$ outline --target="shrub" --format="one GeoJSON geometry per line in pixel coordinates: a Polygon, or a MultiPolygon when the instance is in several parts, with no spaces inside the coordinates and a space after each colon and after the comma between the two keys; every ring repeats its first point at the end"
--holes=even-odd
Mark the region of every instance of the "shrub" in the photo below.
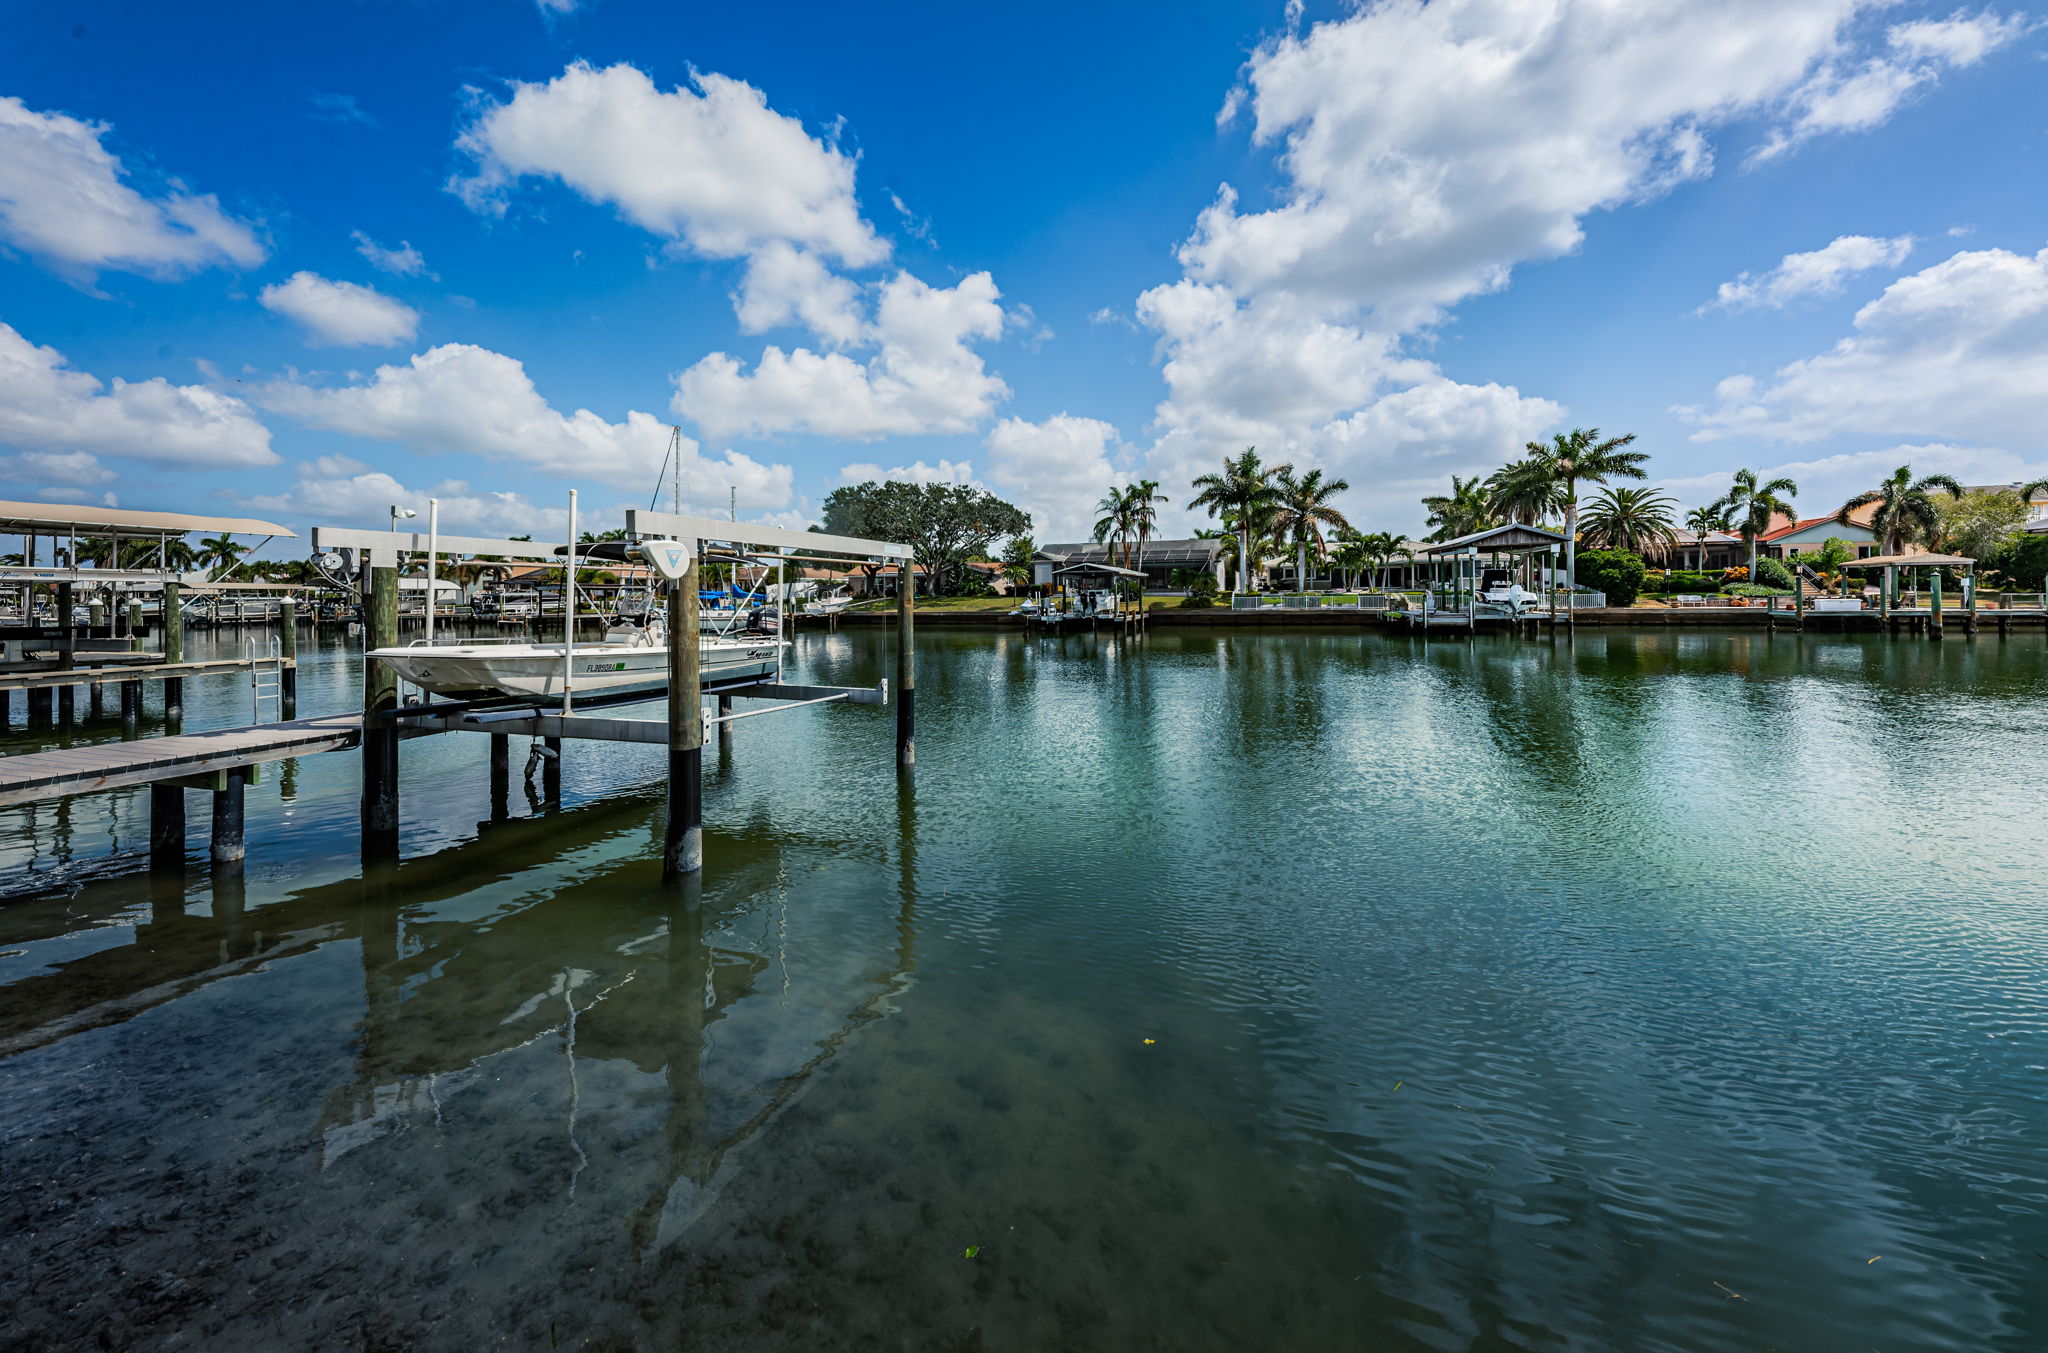
{"type": "Polygon", "coordinates": [[[1180,608],[1201,609],[1212,607],[1216,603],[1217,589],[1213,575],[1204,569],[1194,573],[1188,584],[1188,595],[1179,602],[1180,608]]]}
{"type": "Polygon", "coordinates": [[[1665,575],[1662,588],[1652,587],[1647,590],[1661,590],[1670,593],[1706,594],[1716,592],[1723,586],[1723,580],[1718,573],[1704,573],[1688,571],[1673,571],[1665,575]]]}
{"type": "MultiPolygon", "coordinates": [[[[1793,595],[1790,588],[1776,588],[1747,583],[1736,583],[1722,589],[1728,596],[1757,598],[1793,595]]],[[[1759,572],[1764,572],[1760,567],[1759,572]]]]}
{"type": "Polygon", "coordinates": [[[1624,607],[1633,605],[1643,589],[1645,569],[1642,559],[1632,552],[1617,550],[1589,550],[1577,554],[1575,578],[1579,584],[1606,594],[1609,606],[1624,607]]]}
{"type": "Polygon", "coordinates": [[[1789,567],[1782,561],[1764,555],[1757,560],[1755,583],[1784,592],[1790,592],[1794,586],[1794,577],[1789,567]]]}

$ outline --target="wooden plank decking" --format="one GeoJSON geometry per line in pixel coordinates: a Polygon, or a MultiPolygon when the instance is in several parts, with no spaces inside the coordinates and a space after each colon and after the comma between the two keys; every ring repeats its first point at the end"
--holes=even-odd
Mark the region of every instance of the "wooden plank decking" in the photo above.
{"type": "Polygon", "coordinates": [[[0,757],[0,808],[71,795],[138,786],[162,780],[354,746],[360,741],[361,714],[354,713],[29,753],[0,757]]]}
{"type": "MultiPolygon", "coordinates": [[[[0,668],[0,691],[49,688],[69,686],[192,677],[247,669],[259,665],[269,668],[277,659],[240,659],[132,665],[130,655],[115,653],[95,654],[80,652],[73,661],[104,661],[117,665],[88,668],[57,668],[42,666],[23,671],[12,663],[0,668]]],[[[283,659],[282,667],[296,668],[296,660],[283,659]]],[[[153,655],[132,655],[141,658],[153,655]]]]}

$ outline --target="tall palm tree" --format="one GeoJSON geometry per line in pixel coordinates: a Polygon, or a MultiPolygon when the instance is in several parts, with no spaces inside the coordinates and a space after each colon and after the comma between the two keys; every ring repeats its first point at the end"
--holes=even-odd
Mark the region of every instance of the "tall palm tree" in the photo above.
{"type": "Polygon", "coordinates": [[[1127,541],[1131,528],[1130,516],[1131,508],[1126,490],[1112,486],[1106,495],[1098,502],[1096,510],[1102,514],[1093,525],[1093,541],[1105,544],[1114,558],[1117,542],[1127,541]]]}
{"type": "Polygon", "coordinates": [[[1532,456],[1511,463],[1489,476],[1486,486],[1494,512],[1506,520],[1533,525],[1543,525],[1552,513],[1563,508],[1563,486],[1556,476],[1551,460],[1546,456],[1532,456]]]}
{"type": "Polygon", "coordinates": [[[1226,458],[1221,472],[1199,475],[1191,485],[1198,491],[1187,507],[1204,509],[1211,516],[1222,520],[1236,536],[1240,591],[1249,591],[1254,537],[1267,532],[1276,509],[1275,475],[1291,471],[1291,465],[1264,467],[1253,445],[1236,458],[1226,458]]]}
{"type": "Polygon", "coordinates": [[[1736,528],[1746,544],[1748,576],[1754,582],[1757,559],[1757,537],[1769,530],[1773,517],[1780,515],[1794,519],[1794,509],[1790,499],[1798,494],[1797,484],[1785,476],[1761,483],[1755,471],[1745,468],[1734,473],[1731,490],[1713,505],[1714,509],[1736,528]]]}
{"type": "Polygon", "coordinates": [[[1566,578],[1575,579],[1576,538],[1578,529],[1578,485],[1582,482],[1605,485],[1610,478],[1646,479],[1642,465],[1648,454],[1623,450],[1635,440],[1635,434],[1601,440],[1597,427],[1555,434],[1550,444],[1530,442],[1524,446],[1531,456],[1545,464],[1557,486],[1558,503],[1564,517],[1566,578]]]}
{"type": "Polygon", "coordinates": [[[1705,537],[1711,532],[1728,530],[1731,524],[1728,516],[1716,503],[1694,508],[1685,518],[1685,528],[1695,534],[1698,544],[1696,571],[1704,571],[1705,537]]]}
{"type": "Polygon", "coordinates": [[[1592,501],[1584,518],[1585,533],[1589,543],[1642,555],[1668,550],[1676,535],[1671,513],[1676,501],[1654,488],[1619,487],[1605,490],[1592,501]]]}
{"type": "Polygon", "coordinates": [[[1452,475],[1452,491],[1447,495],[1427,495],[1420,501],[1429,514],[1427,524],[1435,528],[1429,539],[1433,541],[1449,540],[1485,529],[1495,523],[1490,497],[1477,475],[1468,480],[1452,475]]]}
{"type": "Polygon", "coordinates": [[[1909,465],[1902,465],[1876,488],[1854,496],[1839,509],[1835,519],[1851,525],[1851,512],[1876,503],[1877,511],[1871,516],[1870,529],[1883,543],[1883,554],[1897,555],[1907,543],[1930,540],[1939,526],[1939,511],[1930,495],[1934,491],[1945,491],[1952,501],[1962,499],[1964,491],[1959,482],[1946,474],[1932,474],[1913,481],[1909,465]]]}
{"type": "Polygon", "coordinates": [[[1157,513],[1155,504],[1164,504],[1170,500],[1158,492],[1159,486],[1157,481],[1142,478],[1126,489],[1125,498],[1130,528],[1136,539],[1136,568],[1142,572],[1145,542],[1151,537],[1157,526],[1157,513]]]}
{"type": "Polygon", "coordinates": [[[249,547],[237,543],[228,535],[224,533],[213,537],[201,538],[194,563],[202,568],[215,568],[214,577],[223,577],[232,570],[239,559],[248,552],[249,547]]]}
{"type": "Polygon", "coordinates": [[[1296,587],[1303,590],[1307,583],[1307,561],[1312,546],[1319,558],[1324,546],[1323,528],[1327,526],[1339,531],[1349,529],[1348,519],[1329,502],[1337,494],[1349,490],[1349,483],[1343,479],[1325,480],[1321,469],[1313,469],[1297,477],[1289,466],[1275,471],[1278,510],[1274,525],[1281,540],[1291,539],[1296,549],[1296,587]]]}

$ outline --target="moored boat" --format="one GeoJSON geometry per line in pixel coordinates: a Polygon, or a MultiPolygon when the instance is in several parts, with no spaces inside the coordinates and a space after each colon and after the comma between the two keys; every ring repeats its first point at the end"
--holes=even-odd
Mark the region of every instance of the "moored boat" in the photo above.
{"type": "MultiPolygon", "coordinates": [[[[371,656],[385,661],[400,677],[438,695],[456,698],[513,697],[559,698],[564,685],[564,644],[470,642],[414,645],[373,650],[371,656]]],[[[666,684],[669,649],[657,631],[614,631],[603,643],[577,644],[570,658],[574,692],[597,692],[666,684]]],[[[777,669],[780,642],[772,638],[736,639],[700,637],[700,681],[721,683],[740,678],[772,678],[777,669]]]]}

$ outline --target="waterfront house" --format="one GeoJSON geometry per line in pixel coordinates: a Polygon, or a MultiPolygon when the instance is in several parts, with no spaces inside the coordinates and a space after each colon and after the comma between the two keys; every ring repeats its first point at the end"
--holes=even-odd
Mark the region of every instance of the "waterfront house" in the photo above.
{"type": "Polygon", "coordinates": [[[1854,558],[1866,558],[1879,553],[1881,544],[1867,523],[1876,505],[1867,505],[1851,514],[1852,520],[1846,523],[1831,515],[1788,521],[1782,518],[1775,518],[1773,528],[1758,537],[1759,555],[1786,560],[1817,553],[1828,538],[1839,538],[1852,547],[1854,558]]]}
{"type": "MultiPolygon", "coordinates": [[[[1141,551],[1135,541],[1129,547],[1130,567],[1144,572],[1148,588],[1183,586],[1191,570],[1206,571],[1217,577],[1219,587],[1227,586],[1223,577],[1222,540],[1211,538],[1147,539],[1141,551]]],[[[1039,586],[1050,586],[1055,570],[1083,565],[1124,567],[1126,550],[1124,544],[1082,543],[1044,545],[1033,556],[1033,584],[1039,586]]]]}

